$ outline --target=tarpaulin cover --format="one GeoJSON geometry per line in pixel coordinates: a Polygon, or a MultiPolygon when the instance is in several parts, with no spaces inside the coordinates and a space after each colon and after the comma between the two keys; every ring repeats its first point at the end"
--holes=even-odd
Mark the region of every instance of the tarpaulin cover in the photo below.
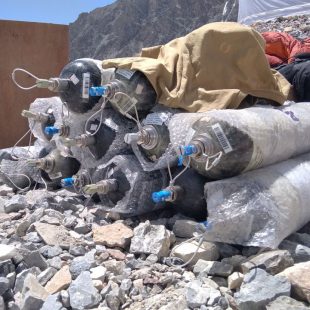
{"type": "Polygon", "coordinates": [[[296,60],[294,56],[303,53],[310,53],[310,38],[301,42],[290,35],[286,33],[274,32],[263,32],[262,35],[266,42],[266,46],[265,50],[266,54],[269,64],[273,67],[278,66],[284,63],[290,63],[296,60]]]}
{"type": "Polygon", "coordinates": [[[310,4],[309,0],[250,0],[239,0],[238,22],[249,25],[257,21],[263,21],[272,19],[281,16],[302,15],[310,13],[310,4]]]}
{"type": "Polygon", "coordinates": [[[249,94],[258,97],[270,99],[282,104],[286,99],[290,89],[290,85],[281,74],[271,71],[265,55],[265,42],[261,35],[252,28],[231,22],[224,23],[220,22],[208,24],[199,28],[185,36],[173,40],[165,45],[142,49],[141,57],[111,59],[103,61],[103,68],[115,67],[142,71],[151,83],[157,93],[159,102],[169,107],[186,109],[191,112],[201,112],[213,109],[237,108],[242,100],[249,94]]]}

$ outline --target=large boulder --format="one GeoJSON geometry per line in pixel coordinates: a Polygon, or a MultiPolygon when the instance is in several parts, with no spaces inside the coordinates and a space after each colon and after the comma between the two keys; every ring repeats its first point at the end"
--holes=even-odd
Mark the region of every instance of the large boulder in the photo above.
{"type": "Polygon", "coordinates": [[[238,309],[243,310],[263,310],[267,304],[275,299],[280,296],[290,296],[291,286],[290,282],[286,279],[282,277],[279,277],[268,274],[267,272],[259,268],[255,268],[245,275],[240,291],[235,294],[234,297],[238,305],[238,309]]]}
{"type": "Polygon", "coordinates": [[[310,262],[305,262],[303,263],[299,263],[289,268],[278,274],[278,276],[281,276],[286,278],[292,285],[292,292],[293,296],[297,297],[297,298],[307,302],[310,303],[310,262]]]}

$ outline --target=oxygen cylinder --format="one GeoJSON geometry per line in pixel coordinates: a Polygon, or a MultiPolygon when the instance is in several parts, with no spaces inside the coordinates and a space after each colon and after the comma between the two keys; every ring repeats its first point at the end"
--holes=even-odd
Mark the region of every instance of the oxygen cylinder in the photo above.
{"type": "Polygon", "coordinates": [[[116,155],[128,154],[132,152],[129,146],[125,143],[124,138],[125,134],[134,130],[136,124],[121,115],[112,109],[104,109],[94,117],[83,123],[84,134],[83,133],[72,138],[63,139],[63,143],[70,147],[73,156],[82,163],[85,168],[93,168],[112,159],[116,155]]]}
{"type": "Polygon", "coordinates": [[[180,111],[175,109],[161,108],[157,107],[154,112],[147,115],[147,116],[142,122],[142,126],[138,132],[134,133],[129,133],[125,135],[125,142],[131,145],[133,151],[145,171],[151,171],[166,168],[168,164],[171,166],[175,166],[177,159],[175,151],[170,143],[168,124],[172,116],[180,111]]]}
{"type": "MultiPolygon", "coordinates": [[[[308,133],[310,129],[310,103],[289,103],[284,106],[278,108],[254,107],[241,110],[217,110],[204,113],[201,113],[201,118],[194,123],[188,133],[186,139],[187,143],[184,146],[180,145],[180,152],[185,158],[184,163],[188,163],[190,159],[190,165],[200,173],[212,179],[219,179],[233,176],[249,170],[252,170],[272,164],[306,152],[310,150],[310,136],[308,133]]],[[[185,114],[182,122],[187,122],[187,117],[185,114]]]]}
{"type": "Polygon", "coordinates": [[[2,182],[15,190],[24,190],[29,189],[34,183],[33,175],[39,171],[33,167],[29,166],[24,160],[16,161],[18,160],[8,160],[4,159],[1,161],[0,174],[0,178],[1,182],[2,182]]]}
{"type": "Polygon", "coordinates": [[[34,87],[43,88],[47,88],[51,91],[58,93],[61,99],[66,105],[70,111],[78,113],[85,113],[93,108],[97,104],[100,99],[100,96],[90,96],[89,91],[90,87],[99,86],[106,83],[112,79],[114,73],[114,69],[103,69],[101,65],[101,61],[88,58],[81,59],[78,59],[71,62],[66,65],[61,72],[58,78],[41,79],[20,68],[15,69],[12,74],[12,78],[16,85],[23,89],[30,89],[34,87]],[[37,80],[34,86],[26,88],[19,85],[15,79],[15,73],[18,71],[22,71],[30,75],[37,80]]]}
{"type": "Polygon", "coordinates": [[[21,114],[24,117],[28,118],[29,126],[34,137],[43,141],[49,141],[52,139],[52,135],[47,133],[44,129],[49,126],[53,126],[61,121],[64,108],[62,102],[59,97],[53,97],[49,98],[39,98],[30,104],[29,110],[23,110],[21,114]]]}
{"type": "Polygon", "coordinates": [[[194,218],[198,220],[205,220],[207,216],[207,207],[204,195],[204,186],[206,182],[205,178],[192,169],[187,169],[182,173],[182,169],[177,169],[175,173],[178,176],[173,184],[157,192],[152,192],[152,200],[156,203],[161,203],[165,202],[172,205],[172,207],[181,213],[187,216],[194,218]]]}
{"type": "Polygon", "coordinates": [[[1,160],[0,169],[0,179],[1,181],[15,190],[23,190],[28,189],[35,183],[42,183],[41,176],[40,172],[38,168],[34,166],[29,164],[29,160],[32,160],[40,158],[44,156],[51,150],[51,146],[48,144],[43,145],[39,145],[27,147],[18,147],[10,149],[10,157],[1,160]]]}
{"type": "Polygon", "coordinates": [[[162,207],[162,203],[154,204],[151,199],[151,194],[155,189],[164,187],[166,180],[166,174],[160,171],[148,172],[144,172],[134,155],[125,155],[123,156],[116,156],[106,164],[98,167],[92,177],[93,184],[85,185],[83,189],[84,193],[93,195],[94,194],[98,195],[105,210],[123,214],[130,216],[137,215],[153,211],[162,207]]]}
{"type": "Polygon", "coordinates": [[[142,72],[133,70],[116,69],[114,79],[104,86],[94,87],[90,87],[90,96],[98,97],[99,96],[105,96],[116,110],[125,115],[136,116],[136,110],[140,116],[145,116],[156,103],[157,94],[151,84],[142,72]]]}
{"type": "Polygon", "coordinates": [[[48,183],[52,182],[52,184],[56,182],[60,184],[61,179],[71,176],[77,173],[80,167],[80,164],[75,158],[62,156],[58,149],[55,149],[46,156],[42,158],[36,160],[32,160],[30,163],[35,166],[39,168],[41,171],[42,178],[48,183]]]}
{"type": "Polygon", "coordinates": [[[64,89],[59,89],[59,94],[63,102],[66,102],[69,110],[78,113],[84,113],[92,109],[98,102],[100,98],[99,96],[89,96],[89,88],[95,86],[99,86],[109,81],[113,75],[113,69],[102,70],[101,61],[90,59],[78,59],[66,65],[60,73],[60,80],[64,81],[66,80],[68,84],[64,89]]]}
{"type": "Polygon", "coordinates": [[[308,153],[267,167],[245,173],[229,179],[205,183],[205,192],[208,208],[208,224],[205,231],[205,240],[266,248],[277,248],[281,241],[294,232],[300,229],[310,221],[310,210],[309,206],[310,196],[309,186],[310,180],[310,154],[308,153]]]}

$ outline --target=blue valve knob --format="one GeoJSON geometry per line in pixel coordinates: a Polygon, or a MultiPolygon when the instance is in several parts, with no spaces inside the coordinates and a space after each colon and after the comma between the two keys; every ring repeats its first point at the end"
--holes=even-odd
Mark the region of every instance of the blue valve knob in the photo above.
{"type": "Polygon", "coordinates": [[[183,155],[182,155],[178,157],[178,164],[177,162],[178,167],[182,166],[183,164],[183,155]]]}
{"type": "Polygon", "coordinates": [[[160,190],[162,191],[152,193],[152,198],[153,202],[157,203],[161,202],[166,201],[170,198],[171,198],[172,194],[172,192],[168,190],[160,190]]]}
{"type": "Polygon", "coordinates": [[[205,221],[198,223],[202,225],[206,228],[210,228],[211,225],[210,224],[207,220],[205,221]]]}
{"type": "Polygon", "coordinates": [[[74,185],[74,178],[72,177],[67,177],[69,178],[65,178],[61,180],[61,183],[62,187],[70,187],[74,185]]]}
{"type": "Polygon", "coordinates": [[[181,148],[183,157],[184,156],[189,156],[193,154],[197,153],[197,149],[195,145],[188,145],[186,146],[182,146],[181,148]]]}
{"type": "Polygon", "coordinates": [[[52,135],[56,134],[60,132],[60,129],[53,126],[47,126],[49,127],[45,127],[44,132],[48,135],[52,135]]]}
{"type": "Polygon", "coordinates": [[[212,224],[206,220],[207,221],[199,222],[196,227],[196,231],[200,233],[204,233],[211,230],[212,228],[212,224]]]}
{"type": "Polygon", "coordinates": [[[96,87],[90,87],[89,91],[89,95],[92,96],[103,96],[105,93],[107,88],[103,86],[98,86],[96,87]]]}

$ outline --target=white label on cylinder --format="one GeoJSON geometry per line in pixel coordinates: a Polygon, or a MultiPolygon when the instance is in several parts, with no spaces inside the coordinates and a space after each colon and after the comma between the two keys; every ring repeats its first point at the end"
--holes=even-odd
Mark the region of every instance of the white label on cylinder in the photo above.
{"type": "Polygon", "coordinates": [[[142,84],[138,84],[136,88],[135,93],[139,95],[140,94],[142,93],[143,89],[143,85],[142,84]]]}
{"type": "Polygon", "coordinates": [[[137,99],[133,97],[134,98],[130,98],[132,99],[128,101],[129,105],[130,106],[119,107],[121,111],[121,113],[128,113],[138,102],[138,100],[137,99]]]}
{"type": "Polygon", "coordinates": [[[96,131],[98,127],[98,125],[96,124],[91,124],[90,129],[92,131],[96,131]]]}
{"type": "Polygon", "coordinates": [[[114,171],[114,170],[112,167],[109,171],[108,169],[107,176],[107,178],[109,178],[113,175],[114,171]]]}
{"type": "Polygon", "coordinates": [[[83,73],[83,83],[82,94],[82,98],[88,99],[89,97],[90,80],[90,73],[83,73]]]}
{"type": "Polygon", "coordinates": [[[212,125],[212,127],[213,131],[217,138],[221,146],[226,154],[233,151],[233,150],[222,128],[219,123],[214,124],[216,125],[212,125]]]}
{"type": "Polygon", "coordinates": [[[62,173],[60,172],[57,173],[49,175],[50,179],[55,180],[53,179],[61,178],[62,177],[62,173]]]}
{"type": "Polygon", "coordinates": [[[135,72],[135,70],[118,69],[117,69],[116,73],[121,75],[127,79],[130,80],[133,75],[135,72]]]}
{"type": "Polygon", "coordinates": [[[185,144],[189,144],[193,138],[196,132],[193,128],[189,128],[189,129],[186,136],[185,143],[185,144]]]}
{"type": "Polygon", "coordinates": [[[119,131],[119,126],[113,121],[114,120],[110,118],[106,118],[105,120],[104,118],[104,122],[103,120],[104,124],[105,124],[111,128],[116,131],[119,131]]]}
{"type": "Polygon", "coordinates": [[[73,83],[75,85],[79,83],[79,80],[75,74],[73,74],[70,78],[70,79],[73,83]]]}
{"type": "Polygon", "coordinates": [[[153,114],[148,114],[146,118],[143,122],[143,124],[148,125],[162,125],[169,117],[170,116],[165,113],[151,113],[153,114]]]}

